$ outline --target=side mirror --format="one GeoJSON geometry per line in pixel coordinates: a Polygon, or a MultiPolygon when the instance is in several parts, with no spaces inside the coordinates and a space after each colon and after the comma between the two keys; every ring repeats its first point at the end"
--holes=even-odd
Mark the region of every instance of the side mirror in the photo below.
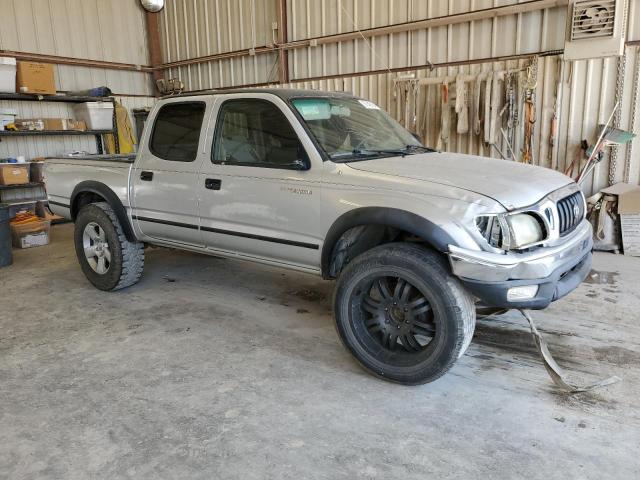
{"type": "Polygon", "coordinates": [[[309,158],[304,158],[300,159],[297,159],[293,161],[290,165],[291,169],[295,170],[299,170],[301,171],[310,169],[310,163],[308,159],[309,158]]]}
{"type": "Polygon", "coordinates": [[[301,142],[299,140],[297,148],[297,159],[291,163],[291,168],[295,170],[308,170],[312,167],[308,155],[301,142]]]}

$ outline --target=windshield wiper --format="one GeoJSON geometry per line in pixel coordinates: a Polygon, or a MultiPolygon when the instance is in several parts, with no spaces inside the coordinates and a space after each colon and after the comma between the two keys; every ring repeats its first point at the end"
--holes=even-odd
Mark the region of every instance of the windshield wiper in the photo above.
{"type": "Polygon", "coordinates": [[[405,155],[408,153],[403,149],[355,149],[348,152],[339,152],[328,155],[334,161],[347,161],[352,160],[355,158],[367,157],[368,158],[374,157],[382,155],[405,155]]]}
{"type": "Polygon", "coordinates": [[[434,149],[433,148],[420,145],[407,145],[404,150],[406,152],[413,152],[417,150],[421,150],[425,152],[438,152],[438,150],[434,149]]]}
{"type": "Polygon", "coordinates": [[[365,159],[382,155],[386,156],[390,155],[405,156],[414,153],[419,150],[426,152],[437,152],[437,150],[420,145],[408,145],[404,148],[400,149],[357,149],[347,152],[337,152],[330,155],[331,160],[335,162],[346,162],[358,158],[365,159]]]}

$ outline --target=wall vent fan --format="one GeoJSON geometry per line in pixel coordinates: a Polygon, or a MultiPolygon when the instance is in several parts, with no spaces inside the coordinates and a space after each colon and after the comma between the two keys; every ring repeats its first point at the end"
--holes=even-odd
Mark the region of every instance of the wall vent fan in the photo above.
{"type": "Polygon", "coordinates": [[[571,32],[571,40],[576,40],[586,38],[613,36],[614,31],[615,7],[615,0],[601,1],[597,0],[575,2],[573,9],[571,32]]]}
{"type": "Polygon", "coordinates": [[[572,60],[621,55],[624,47],[624,18],[626,14],[626,0],[574,0],[569,3],[567,40],[565,44],[565,59],[572,60]]]}

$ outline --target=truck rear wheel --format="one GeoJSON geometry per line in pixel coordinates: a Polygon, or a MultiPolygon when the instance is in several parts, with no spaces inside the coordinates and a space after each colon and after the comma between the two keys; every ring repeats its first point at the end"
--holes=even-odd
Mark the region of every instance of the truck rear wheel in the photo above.
{"type": "Polygon", "coordinates": [[[364,367],[381,378],[404,384],[413,385],[434,381],[448,371],[469,346],[475,328],[475,311],[473,299],[450,272],[444,259],[437,253],[414,244],[394,243],[380,246],[362,254],[351,262],[339,277],[335,291],[334,306],[337,330],[344,344],[364,367]]]}
{"type": "Polygon", "coordinates": [[[142,242],[131,242],[127,240],[120,223],[110,205],[106,201],[87,205],[81,209],[76,219],[75,225],[74,238],[76,253],[83,272],[89,281],[98,289],[107,291],[118,290],[137,283],[142,273],[144,264],[144,251],[142,242]]]}

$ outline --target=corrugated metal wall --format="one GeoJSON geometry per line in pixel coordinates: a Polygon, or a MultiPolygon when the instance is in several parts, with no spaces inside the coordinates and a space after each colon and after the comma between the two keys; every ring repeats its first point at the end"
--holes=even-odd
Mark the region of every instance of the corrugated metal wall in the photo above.
{"type": "MultiPolygon", "coordinates": [[[[15,51],[144,65],[148,64],[144,14],[137,0],[2,0],[1,5],[2,16],[0,20],[0,50],[15,51]]],[[[155,102],[150,74],[142,72],[55,65],[56,88],[61,91],[82,90],[98,86],[108,86],[127,109],[150,106],[155,102]]],[[[12,157],[23,155],[29,158],[37,156],[55,155],[75,150],[97,152],[94,136],[43,136],[29,137],[3,138],[0,144],[0,157],[12,157]]],[[[73,117],[71,104],[0,101],[0,107],[16,108],[22,118],[45,117],[73,117]]]]}
{"type": "MultiPolygon", "coordinates": [[[[557,53],[564,48],[567,7],[553,7],[548,9],[408,32],[296,49],[289,52],[289,86],[349,91],[375,101],[405,123],[407,114],[403,97],[393,84],[399,73],[369,73],[389,69],[407,69],[417,77],[441,77],[515,68],[530,63],[525,59],[505,61],[500,57],[541,53],[550,55],[540,57],[536,95],[537,120],[534,127],[533,148],[535,163],[563,171],[574,156],[581,139],[595,140],[597,123],[605,123],[614,105],[618,60],[613,58],[563,62],[557,53]],[[558,136],[553,147],[548,144],[556,94],[558,99],[558,136]],[[475,64],[438,67],[433,72],[422,67],[428,63],[443,64],[483,61],[475,64]]],[[[161,16],[165,62],[271,44],[276,37],[272,28],[277,16],[277,1],[227,0],[167,0],[167,7],[161,16]]],[[[525,2],[497,0],[287,0],[288,40],[292,41],[480,10],[525,2]]],[[[277,81],[277,53],[215,61],[171,69],[166,76],[182,78],[188,91],[277,81]]],[[[440,113],[439,86],[420,87],[417,104],[417,127],[429,144],[435,145],[440,131],[440,113]]],[[[640,118],[636,84],[639,46],[628,46],[619,127],[638,131],[640,119],[632,122],[634,107],[640,118]]],[[[614,181],[625,180],[640,184],[640,138],[630,146],[618,150],[614,181]]],[[[454,120],[447,150],[485,155],[500,156],[495,148],[489,148],[473,134],[456,135],[454,120]]],[[[629,0],[627,41],[640,41],[640,0],[629,0]]],[[[609,158],[605,158],[585,185],[587,194],[608,184],[609,158]]],[[[522,136],[520,123],[515,150],[519,150],[522,136]]],[[[497,146],[507,153],[504,141],[497,146]]]]}
{"type": "MultiPolygon", "coordinates": [[[[0,50],[17,51],[143,65],[148,64],[144,15],[137,0],[1,0],[0,50]]],[[[154,95],[148,74],[140,72],[111,70],[60,65],[56,67],[57,88],[62,91],[77,90],[106,85],[115,93],[131,95],[154,95]]]]}
{"type": "MultiPolygon", "coordinates": [[[[293,79],[407,67],[494,57],[559,49],[563,47],[566,8],[554,8],[546,10],[414,31],[346,42],[330,45],[300,49],[292,52],[291,73],[293,79]]],[[[295,40],[317,36],[348,32],[387,25],[440,17],[517,3],[491,0],[334,0],[319,2],[294,0],[290,4],[290,30],[295,40]]]]}
{"type": "MultiPolygon", "coordinates": [[[[160,15],[163,59],[166,63],[197,57],[246,49],[273,43],[275,38],[272,24],[277,21],[277,0],[169,0],[160,15]]],[[[278,81],[278,55],[274,53],[265,54],[225,59],[204,64],[181,67],[168,70],[165,75],[170,78],[180,78],[185,84],[185,88],[190,91],[278,81]]]]}

